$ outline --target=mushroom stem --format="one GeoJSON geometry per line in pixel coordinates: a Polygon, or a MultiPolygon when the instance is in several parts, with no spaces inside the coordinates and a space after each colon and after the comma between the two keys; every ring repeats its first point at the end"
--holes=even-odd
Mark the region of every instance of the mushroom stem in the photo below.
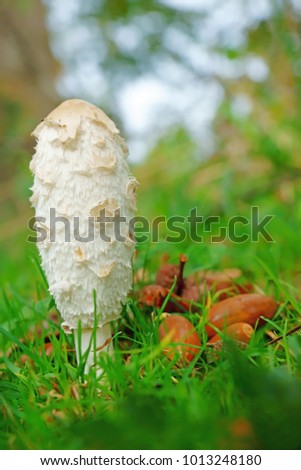
{"type": "Polygon", "coordinates": [[[96,368],[98,377],[103,372],[101,368],[97,365],[97,359],[101,353],[109,353],[112,351],[111,342],[111,331],[110,322],[100,327],[96,328],[96,330],[92,328],[82,329],[79,333],[79,329],[74,329],[74,334],[76,353],[77,360],[78,364],[85,362],[85,367],[84,371],[86,375],[90,368],[96,365],[97,369],[96,368]]]}

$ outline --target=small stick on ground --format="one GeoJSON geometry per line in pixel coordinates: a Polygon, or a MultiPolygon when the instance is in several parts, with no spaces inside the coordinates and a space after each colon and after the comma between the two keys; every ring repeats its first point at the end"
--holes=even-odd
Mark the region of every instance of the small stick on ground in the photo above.
{"type": "Polygon", "coordinates": [[[186,255],[182,254],[180,254],[179,259],[180,264],[179,268],[179,272],[177,282],[176,289],[175,293],[180,296],[182,293],[185,283],[183,275],[184,267],[188,260],[188,258],[186,255]]]}
{"type": "Polygon", "coordinates": [[[300,330],[301,329],[301,325],[298,325],[287,331],[288,332],[284,335],[282,335],[275,338],[267,343],[266,344],[266,345],[270,345],[274,344],[279,341],[290,335],[291,335],[296,332],[300,330]]]}

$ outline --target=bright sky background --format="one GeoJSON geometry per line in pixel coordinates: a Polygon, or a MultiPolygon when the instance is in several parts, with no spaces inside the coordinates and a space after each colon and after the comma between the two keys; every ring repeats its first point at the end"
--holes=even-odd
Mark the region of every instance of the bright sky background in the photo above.
{"type": "MultiPolygon", "coordinates": [[[[154,135],[158,136],[169,126],[181,122],[195,138],[200,147],[200,159],[210,155],[214,148],[214,136],[211,129],[212,120],[223,97],[223,89],[217,80],[211,78],[206,81],[194,81],[180,63],[165,61],[160,64],[160,73],[156,76],[146,73],[116,92],[119,109],[115,111],[121,117],[129,144],[131,161],[140,161],[151,147],[154,141],[154,135]]],[[[185,51],[185,58],[196,66],[199,73],[234,79],[244,75],[255,81],[264,81],[269,73],[267,66],[260,57],[252,56],[233,61],[212,53],[212,46],[220,44],[235,47],[243,45],[246,40],[246,31],[251,27],[255,27],[261,20],[270,16],[274,0],[162,0],[163,3],[175,6],[179,9],[194,10],[207,12],[207,16],[198,33],[199,44],[192,43],[181,31],[171,27],[166,40],[178,50],[185,51]]],[[[61,0],[44,0],[49,8],[48,25],[53,34],[52,45],[53,51],[63,65],[63,72],[57,84],[58,90],[62,97],[78,97],[96,103],[101,103],[101,97],[111,92],[98,65],[101,60],[98,25],[91,19],[89,24],[78,21],[83,4],[82,0],[64,0],[63,9],[61,0]]],[[[126,26],[117,31],[117,38],[125,48],[134,47],[139,38],[134,28],[126,26]]],[[[252,104],[246,95],[233,96],[232,111],[242,116],[250,112],[252,108],[252,104]]],[[[298,8],[300,0],[291,0],[298,8]]]]}

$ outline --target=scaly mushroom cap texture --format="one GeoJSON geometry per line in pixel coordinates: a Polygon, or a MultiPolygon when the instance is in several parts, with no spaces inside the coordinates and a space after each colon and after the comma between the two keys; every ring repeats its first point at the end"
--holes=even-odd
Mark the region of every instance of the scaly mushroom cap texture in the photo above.
{"type": "Polygon", "coordinates": [[[42,261],[42,266],[48,280],[50,292],[53,296],[64,320],[64,325],[71,329],[78,328],[79,319],[83,328],[92,328],[95,323],[95,309],[97,314],[97,326],[102,326],[120,315],[121,306],[125,301],[132,282],[132,260],[135,244],[130,228],[136,205],[135,192],[138,183],[134,177],[130,175],[126,159],[128,151],[127,147],[114,123],[99,108],[82,100],[72,99],[64,102],[52,112],[38,125],[33,134],[37,140],[36,151],[29,167],[34,174],[31,201],[36,213],[36,227],[38,231],[38,247],[42,261]],[[99,213],[104,209],[106,217],[116,216],[116,210],[120,210],[120,216],[125,218],[117,227],[111,222],[103,223],[99,213]],[[94,291],[96,295],[96,310],[94,303],[94,291]]]}

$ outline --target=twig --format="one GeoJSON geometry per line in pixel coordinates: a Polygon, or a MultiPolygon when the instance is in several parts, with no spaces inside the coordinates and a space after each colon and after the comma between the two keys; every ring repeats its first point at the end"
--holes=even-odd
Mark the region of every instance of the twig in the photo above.
{"type": "Polygon", "coordinates": [[[179,273],[178,275],[176,289],[175,293],[180,296],[184,287],[185,284],[183,275],[184,267],[188,260],[187,256],[183,254],[180,254],[179,259],[180,264],[179,269],[179,273]]]}
{"type": "Polygon", "coordinates": [[[284,335],[282,335],[275,338],[267,343],[265,344],[267,345],[271,345],[283,339],[283,338],[288,336],[292,334],[301,329],[301,325],[298,325],[287,331],[288,332],[284,335]]]}

